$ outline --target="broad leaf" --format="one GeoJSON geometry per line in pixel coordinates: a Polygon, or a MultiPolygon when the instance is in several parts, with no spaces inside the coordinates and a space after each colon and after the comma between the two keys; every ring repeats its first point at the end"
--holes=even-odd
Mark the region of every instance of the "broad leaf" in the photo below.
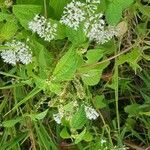
{"type": "Polygon", "coordinates": [[[60,19],[61,16],[63,12],[64,8],[67,4],[68,3],[72,1],[70,0],[50,0],[49,4],[53,11],[52,10],[53,16],[54,16],[58,19],[60,19]]]}
{"type": "Polygon", "coordinates": [[[63,139],[67,139],[70,138],[70,134],[68,132],[66,127],[64,127],[60,133],[60,135],[63,139]]]}
{"type": "Polygon", "coordinates": [[[54,79],[57,81],[62,81],[71,80],[73,77],[75,73],[77,68],[78,68],[80,61],[80,57],[77,53],[75,48],[73,47],[71,47],[59,61],[53,73],[54,79]]]}
{"type": "Polygon", "coordinates": [[[94,85],[98,84],[98,83],[100,80],[100,75],[101,77],[100,71],[96,69],[91,69],[93,70],[90,70],[86,73],[82,74],[82,79],[85,84],[86,82],[86,84],[91,86],[94,85]]]}
{"type": "Polygon", "coordinates": [[[93,103],[96,109],[100,109],[106,107],[106,103],[104,101],[105,98],[104,95],[98,96],[97,94],[97,96],[93,98],[93,103]]]}
{"type": "Polygon", "coordinates": [[[122,16],[122,11],[128,7],[133,3],[133,0],[113,0],[109,5],[106,11],[106,18],[107,22],[111,25],[116,25],[120,20],[122,16]]]}
{"type": "Polygon", "coordinates": [[[139,109],[140,104],[135,104],[137,103],[130,105],[129,105],[125,107],[125,112],[129,114],[129,116],[137,116],[140,112],[140,107],[139,109]]]}
{"type": "Polygon", "coordinates": [[[86,42],[87,39],[83,30],[83,26],[81,26],[77,29],[79,30],[75,30],[71,28],[67,27],[66,28],[66,36],[68,37],[69,41],[71,41],[73,44],[74,45],[78,46],[86,42]]]}
{"type": "Polygon", "coordinates": [[[92,67],[92,64],[88,66],[83,68],[84,67],[80,68],[79,72],[81,73],[81,77],[84,83],[91,86],[98,84],[99,80],[100,81],[103,70],[109,65],[109,61],[106,62],[102,64],[98,65],[97,65],[94,67],[92,67]]]}
{"type": "Polygon", "coordinates": [[[88,50],[86,56],[87,59],[89,59],[85,62],[88,63],[91,64],[89,63],[94,63],[100,60],[103,56],[103,50],[99,49],[90,49],[92,50],[88,50]]]}
{"type": "Polygon", "coordinates": [[[39,120],[43,119],[47,114],[48,110],[47,108],[46,110],[38,114],[33,114],[29,115],[33,121],[39,120]]]}
{"type": "Polygon", "coordinates": [[[22,120],[22,117],[18,117],[18,118],[10,120],[9,120],[2,122],[2,124],[3,126],[8,128],[16,126],[14,125],[16,124],[22,120]]]}
{"type": "Polygon", "coordinates": [[[29,21],[31,21],[34,17],[35,15],[40,13],[41,11],[41,9],[42,7],[38,5],[14,5],[13,8],[13,12],[16,17],[20,22],[21,25],[26,29],[28,29],[28,25],[29,21]]]}
{"type": "Polygon", "coordinates": [[[18,25],[16,21],[14,20],[10,20],[12,21],[7,21],[3,26],[0,31],[0,41],[8,40],[12,38],[16,33],[18,29],[18,25]]]}
{"type": "Polygon", "coordinates": [[[83,140],[86,133],[86,127],[82,132],[75,137],[75,144],[77,144],[83,140]]]}
{"type": "Polygon", "coordinates": [[[81,129],[83,127],[87,120],[86,118],[86,114],[84,108],[84,106],[81,106],[72,118],[71,121],[71,128],[77,129],[81,129]]]}

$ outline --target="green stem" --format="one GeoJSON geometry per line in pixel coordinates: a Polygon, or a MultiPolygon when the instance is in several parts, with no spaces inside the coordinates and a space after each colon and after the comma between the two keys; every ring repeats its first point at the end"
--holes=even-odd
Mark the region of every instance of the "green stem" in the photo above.
{"type": "MultiPolygon", "coordinates": [[[[114,65],[115,73],[114,72],[115,80],[115,99],[116,113],[117,122],[118,134],[118,144],[121,145],[122,141],[121,143],[121,139],[120,136],[121,138],[120,133],[120,122],[119,107],[119,102],[118,104],[119,98],[119,93],[118,95],[119,91],[119,73],[118,68],[119,66],[118,65],[117,58],[115,58],[115,67],[114,65]]],[[[120,39],[119,46],[119,52],[120,50],[121,40],[120,39]]],[[[117,50],[116,49],[115,54],[117,54],[117,50]]]]}
{"type": "Polygon", "coordinates": [[[47,0],[44,0],[44,15],[46,19],[47,17],[47,0]]]}
{"type": "Polygon", "coordinates": [[[110,128],[109,125],[107,125],[103,116],[101,112],[99,111],[98,111],[101,119],[105,128],[108,135],[109,140],[112,147],[113,147],[113,144],[110,132],[110,128]]]}

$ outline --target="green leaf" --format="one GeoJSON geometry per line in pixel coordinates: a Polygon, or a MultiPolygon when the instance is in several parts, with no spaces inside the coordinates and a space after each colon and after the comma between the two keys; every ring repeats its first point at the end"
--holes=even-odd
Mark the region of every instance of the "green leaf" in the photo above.
{"type": "Polygon", "coordinates": [[[29,135],[27,132],[25,133],[21,133],[11,140],[7,142],[3,145],[1,145],[1,150],[7,150],[5,149],[9,150],[12,150],[14,147],[15,146],[21,141],[27,139],[27,138],[29,135]]]}
{"type": "Polygon", "coordinates": [[[140,110],[139,106],[141,105],[139,104],[135,104],[137,103],[130,105],[126,106],[124,110],[125,110],[125,112],[129,114],[131,116],[136,116],[140,113],[139,109],[140,110]]]}
{"type": "Polygon", "coordinates": [[[49,88],[51,92],[55,92],[54,93],[59,95],[60,94],[62,90],[62,86],[59,82],[55,83],[51,82],[50,87],[49,88]]]}
{"type": "Polygon", "coordinates": [[[87,142],[89,142],[93,140],[93,137],[91,133],[87,131],[84,135],[83,140],[87,142]]]}
{"type": "Polygon", "coordinates": [[[71,47],[59,61],[57,65],[56,66],[55,71],[54,69],[53,75],[56,81],[62,81],[71,80],[73,77],[75,73],[77,68],[78,68],[80,60],[80,56],[76,53],[76,51],[74,47],[71,47]]]}
{"type": "Polygon", "coordinates": [[[58,19],[60,19],[61,16],[64,9],[64,6],[68,5],[66,4],[72,1],[70,0],[50,0],[49,4],[53,11],[52,10],[53,16],[54,16],[58,19]]]}
{"type": "Polygon", "coordinates": [[[148,116],[150,116],[150,112],[141,112],[140,114],[148,116]]]}
{"type": "Polygon", "coordinates": [[[13,8],[13,12],[16,17],[20,22],[20,23],[24,28],[28,30],[28,23],[33,19],[35,15],[40,13],[41,11],[41,9],[42,7],[38,5],[14,5],[13,8]]]}
{"type": "Polygon", "coordinates": [[[41,120],[42,119],[47,115],[48,109],[40,113],[35,115],[35,114],[28,115],[30,116],[32,120],[36,121],[37,120],[41,120]]]}
{"type": "Polygon", "coordinates": [[[67,112],[70,112],[74,110],[74,101],[72,101],[67,104],[63,106],[63,110],[67,112]]]}
{"type": "Polygon", "coordinates": [[[64,127],[60,133],[60,135],[63,139],[67,139],[70,138],[70,134],[68,132],[66,127],[64,127]]]}
{"type": "Polygon", "coordinates": [[[10,120],[9,120],[2,122],[3,127],[10,128],[10,127],[14,127],[15,125],[16,124],[22,120],[22,117],[18,117],[18,118],[10,120]]]}
{"type": "MultiPolygon", "coordinates": [[[[53,22],[57,24],[57,30],[55,38],[55,40],[62,39],[66,38],[67,37],[66,34],[66,26],[60,23],[59,21],[53,20],[53,22]]],[[[51,21],[52,21],[52,20],[51,19],[51,21]]]]}
{"type": "Polygon", "coordinates": [[[118,65],[121,65],[125,63],[126,62],[132,67],[135,72],[136,72],[137,69],[141,69],[142,68],[138,65],[138,61],[140,61],[142,57],[142,52],[139,48],[136,48],[132,49],[132,51],[126,54],[124,54],[120,56],[119,57],[117,61],[118,65]]]}
{"type": "Polygon", "coordinates": [[[75,144],[77,144],[83,140],[86,133],[86,127],[82,132],[75,137],[75,144]]]}
{"type": "Polygon", "coordinates": [[[92,67],[92,64],[88,66],[83,68],[82,66],[79,71],[81,73],[81,77],[84,83],[91,86],[98,84],[99,80],[100,81],[103,70],[109,65],[109,61],[108,61],[104,63],[99,65],[95,65],[97,66],[92,68],[94,69],[90,68],[92,67]]]}
{"type": "Polygon", "coordinates": [[[68,37],[69,41],[71,41],[73,45],[78,46],[86,42],[87,38],[86,39],[85,32],[83,30],[83,26],[81,26],[77,29],[79,30],[75,30],[71,28],[67,27],[66,28],[66,36],[68,37]]]}
{"type": "Polygon", "coordinates": [[[40,146],[41,146],[46,150],[52,150],[50,149],[55,150],[57,150],[57,145],[54,143],[49,134],[46,130],[44,126],[43,127],[42,123],[36,124],[38,123],[34,122],[37,135],[38,139],[38,142],[40,146]]]}
{"type": "Polygon", "coordinates": [[[101,77],[100,70],[96,69],[91,69],[93,70],[90,70],[86,73],[82,74],[82,76],[81,76],[84,83],[91,86],[98,84],[98,83],[100,80],[100,75],[101,77]]]}
{"type": "Polygon", "coordinates": [[[81,106],[72,118],[71,121],[71,128],[77,129],[81,129],[83,127],[87,120],[86,118],[86,114],[84,108],[84,106],[81,106]]]}
{"type": "Polygon", "coordinates": [[[43,5],[43,1],[41,0],[42,1],[32,0],[16,0],[16,3],[19,4],[30,4],[43,5]]]}
{"type": "Polygon", "coordinates": [[[49,71],[51,71],[51,65],[53,61],[53,54],[47,50],[44,46],[45,45],[43,45],[35,40],[33,40],[30,44],[30,45],[35,56],[38,63],[39,69],[39,74],[40,78],[45,79],[47,79],[48,74],[49,76],[49,71]]]}
{"type": "Polygon", "coordinates": [[[13,20],[13,15],[2,12],[0,12],[0,22],[5,20],[10,21],[12,18],[13,20]]]}
{"type": "Polygon", "coordinates": [[[122,16],[122,11],[128,7],[133,3],[133,0],[125,0],[127,1],[121,0],[113,0],[109,5],[106,11],[106,19],[108,23],[108,24],[112,25],[116,25],[120,20],[122,16]]]}
{"type": "Polygon", "coordinates": [[[143,58],[149,61],[150,61],[150,55],[143,54],[143,58]]]}
{"type": "Polygon", "coordinates": [[[48,74],[48,69],[49,71],[50,65],[51,63],[53,58],[51,54],[50,56],[50,53],[46,50],[48,49],[45,49],[43,45],[39,44],[38,45],[40,50],[38,58],[39,68],[40,66],[39,70],[40,68],[39,72],[40,70],[40,77],[44,79],[45,78],[47,78],[48,74]]]}
{"type": "Polygon", "coordinates": [[[7,114],[16,109],[20,106],[25,103],[30,99],[31,99],[42,90],[42,87],[41,88],[41,89],[40,89],[36,87],[29,93],[28,94],[28,95],[14,106],[8,113],[7,111],[7,114]]]}
{"type": "Polygon", "coordinates": [[[89,64],[91,63],[94,63],[100,60],[103,56],[103,50],[99,49],[90,49],[92,50],[88,50],[86,56],[86,58],[89,59],[85,62],[89,64]]]}
{"type": "Polygon", "coordinates": [[[106,103],[104,101],[105,98],[104,95],[99,96],[98,94],[95,98],[94,96],[93,103],[96,109],[101,109],[105,107],[106,107],[106,103]]]}
{"type": "Polygon", "coordinates": [[[140,12],[144,15],[148,17],[150,17],[149,13],[150,11],[150,7],[149,6],[145,6],[140,3],[137,3],[136,5],[140,12]]]}
{"type": "Polygon", "coordinates": [[[3,26],[0,31],[0,41],[8,40],[12,38],[16,33],[18,29],[18,25],[16,21],[14,20],[10,21],[7,21],[3,26]]]}
{"type": "Polygon", "coordinates": [[[108,24],[113,25],[117,25],[117,22],[118,24],[122,16],[122,9],[120,5],[118,4],[116,5],[115,3],[111,3],[108,7],[106,11],[106,19],[108,23],[108,24]]]}
{"type": "Polygon", "coordinates": [[[120,4],[123,10],[129,7],[134,1],[135,0],[125,0],[127,1],[121,0],[114,0],[116,4],[117,3],[120,4]]]}

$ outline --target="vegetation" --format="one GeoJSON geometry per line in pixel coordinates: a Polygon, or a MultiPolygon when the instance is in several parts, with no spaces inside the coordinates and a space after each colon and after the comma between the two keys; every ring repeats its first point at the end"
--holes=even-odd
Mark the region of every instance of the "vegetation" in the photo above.
{"type": "Polygon", "coordinates": [[[150,18],[150,14],[149,0],[0,0],[0,85],[0,150],[31,150],[62,150],[66,149],[71,150],[124,150],[129,149],[134,150],[150,150],[150,66],[149,62],[150,58],[150,18]]]}

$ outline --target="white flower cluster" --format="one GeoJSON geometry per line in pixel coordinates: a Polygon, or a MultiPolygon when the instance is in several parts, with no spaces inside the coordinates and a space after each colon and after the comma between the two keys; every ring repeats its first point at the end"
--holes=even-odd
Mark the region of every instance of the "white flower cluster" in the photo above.
{"type": "Polygon", "coordinates": [[[53,114],[53,117],[57,124],[61,124],[61,120],[63,116],[63,114],[59,113],[55,114],[53,114]]]}
{"type": "Polygon", "coordinates": [[[86,12],[82,9],[85,5],[85,4],[78,1],[74,1],[74,0],[70,3],[64,8],[63,15],[60,21],[61,23],[66,25],[74,29],[75,30],[77,30],[79,27],[80,23],[84,20],[85,20],[85,18],[86,12]]]}
{"type": "Polygon", "coordinates": [[[103,18],[103,14],[99,13],[98,14],[96,13],[97,7],[100,2],[100,0],[86,0],[86,3],[82,3],[78,1],[73,1],[67,5],[64,9],[64,11],[61,19],[60,22],[76,30],[77,30],[82,22],[84,25],[84,31],[86,35],[89,39],[90,41],[94,41],[100,44],[102,44],[110,40],[113,36],[117,35],[117,29],[116,31],[115,27],[107,27],[106,29],[106,24],[103,18]]]}
{"type": "Polygon", "coordinates": [[[128,150],[129,148],[124,145],[123,146],[124,147],[113,146],[115,147],[111,150],[128,150]]]}
{"type": "Polygon", "coordinates": [[[85,110],[86,116],[89,120],[94,120],[98,118],[99,116],[99,115],[96,111],[96,110],[91,107],[87,106],[85,106],[85,110]]]}
{"type": "Polygon", "coordinates": [[[96,14],[93,16],[89,17],[89,19],[85,22],[85,26],[84,30],[86,34],[90,41],[95,41],[100,44],[103,44],[108,41],[114,36],[117,34],[117,31],[115,27],[107,27],[109,28],[105,29],[105,22],[103,18],[102,19],[103,15],[104,14],[98,13],[100,14],[96,14]]]}
{"type": "Polygon", "coordinates": [[[8,49],[3,50],[1,54],[1,56],[4,61],[4,62],[14,65],[16,65],[17,62],[20,62],[24,64],[28,64],[32,62],[32,54],[31,50],[28,45],[27,45],[23,42],[14,40],[11,42],[4,43],[6,44],[4,46],[8,47],[8,49]]]}
{"type": "Polygon", "coordinates": [[[86,4],[87,3],[99,4],[100,2],[100,0],[86,0],[86,4]]]}
{"type": "Polygon", "coordinates": [[[45,41],[50,41],[54,39],[56,35],[57,29],[57,24],[53,23],[55,24],[53,24],[47,20],[44,16],[36,15],[33,19],[33,20],[29,22],[29,29],[30,29],[35,33],[37,33],[42,39],[43,37],[45,41]]]}
{"type": "Polygon", "coordinates": [[[102,145],[107,142],[105,139],[101,139],[100,144],[101,142],[101,146],[102,145]]]}

